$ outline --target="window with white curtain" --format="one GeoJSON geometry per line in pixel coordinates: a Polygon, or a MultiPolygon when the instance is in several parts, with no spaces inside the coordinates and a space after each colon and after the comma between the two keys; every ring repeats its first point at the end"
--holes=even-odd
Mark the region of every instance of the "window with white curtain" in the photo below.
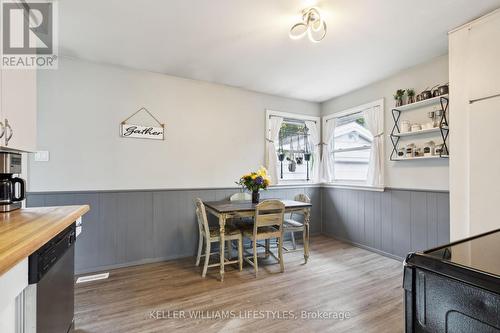
{"type": "Polygon", "coordinates": [[[308,181],[317,182],[319,179],[320,149],[320,118],[316,117],[272,111],[268,110],[267,114],[268,142],[268,169],[276,169],[274,184],[284,183],[292,181],[308,181]],[[276,126],[279,126],[279,131],[276,133],[276,126]],[[270,155],[269,150],[274,150],[270,155]],[[270,137],[274,135],[274,139],[270,137]]]}
{"type": "Polygon", "coordinates": [[[383,187],[383,169],[384,152],[383,148],[384,118],[383,113],[384,107],[383,100],[380,100],[327,116],[323,118],[323,138],[324,142],[323,159],[323,181],[348,185],[364,185],[374,187],[383,187]]]}
{"type": "Polygon", "coordinates": [[[333,150],[332,155],[334,163],[334,181],[347,181],[366,182],[368,174],[368,167],[372,148],[373,136],[369,130],[365,126],[365,121],[362,111],[337,118],[335,126],[335,133],[332,139],[333,150]]]}

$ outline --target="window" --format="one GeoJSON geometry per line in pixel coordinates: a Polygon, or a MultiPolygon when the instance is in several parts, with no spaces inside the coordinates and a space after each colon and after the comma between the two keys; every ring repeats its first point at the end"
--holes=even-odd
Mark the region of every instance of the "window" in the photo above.
{"type": "Polygon", "coordinates": [[[279,135],[279,143],[276,148],[279,162],[279,176],[280,180],[310,180],[311,174],[311,169],[314,162],[312,156],[308,130],[304,121],[293,119],[284,119],[279,135]]]}
{"type": "Polygon", "coordinates": [[[267,135],[268,167],[271,171],[276,170],[274,177],[278,181],[274,183],[284,183],[296,181],[317,181],[319,174],[319,164],[320,118],[316,117],[272,111],[267,110],[267,135]],[[269,151],[273,152],[274,156],[269,156],[269,151]],[[276,164],[271,164],[274,157],[276,164]]]}
{"type": "Polygon", "coordinates": [[[369,163],[372,146],[373,136],[365,126],[365,122],[362,111],[343,116],[336,119],[335,132],[332,139],[334,168],[334,181],[346,181],[365,182],[367,178],[368,167],[369,163]]]}
{"type": "Polygon", "coordinates": [[[323,141],[325,145],[323,160],[323,167],[324,181],[335,183],[342,185],[364,186],[383,189],[384,182],[384,99],[377,101],[359,106],[348,110],[330,115],[323,118],[323,141]]]}

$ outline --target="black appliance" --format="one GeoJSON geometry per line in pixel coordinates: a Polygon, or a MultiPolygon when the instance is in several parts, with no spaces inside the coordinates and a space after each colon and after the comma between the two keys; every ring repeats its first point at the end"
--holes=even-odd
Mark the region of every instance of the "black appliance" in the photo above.
{"type": "Polygon", "coordinates": [[[419,253],[413,253],[408,255],[405,261],[404,275],[406,332],[446,332],[453,333],[457,332],[500,333],[500,229],[494,231],[419,253]]]}
{"type": "Polygon", "coordinates": [[[74,307],[74,246],[76,239],[76,222],[67,228],[34,253],[29,258],[28,280],[30,284],[24,293],[25,332],[48,333],[67,333],[73,329],[74,307]]]}
{"type": "Polygon", "coordinates": [[[18,209],[22,207],[22,202],[25,198],[25,181],[22,179],[15,176],[22,173],[22,163],[21,165],[22,158],[20,153],[0,152],[0,212],[9,212],[18,209]]]}

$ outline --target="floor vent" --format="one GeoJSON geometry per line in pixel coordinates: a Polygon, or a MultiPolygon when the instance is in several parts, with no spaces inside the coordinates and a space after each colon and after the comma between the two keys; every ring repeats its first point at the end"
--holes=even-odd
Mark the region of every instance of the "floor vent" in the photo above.
{"type": "Polygon", "coordinates": [[[101,280],[109,278],[109,273],[103,273],[101,274],[91,275],[87,276],[79,277],[76,282],[77,284],[82,283],[93,281],[101,280]]]}

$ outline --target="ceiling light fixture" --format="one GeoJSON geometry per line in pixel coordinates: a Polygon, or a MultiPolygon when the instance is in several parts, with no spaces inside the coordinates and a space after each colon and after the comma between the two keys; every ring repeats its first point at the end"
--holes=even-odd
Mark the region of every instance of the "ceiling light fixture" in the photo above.
{"type": "Polygon", "coordinates": [[[291,39],[299,39],[303,37],[307,34],[310,41],[314,43],[318,43],[326,37],[327,29],[326,23],[321,16],[319,9],[316,7],[310,7],[302,11],[302,21],[292,26],[289,35],[291,39]]]}

